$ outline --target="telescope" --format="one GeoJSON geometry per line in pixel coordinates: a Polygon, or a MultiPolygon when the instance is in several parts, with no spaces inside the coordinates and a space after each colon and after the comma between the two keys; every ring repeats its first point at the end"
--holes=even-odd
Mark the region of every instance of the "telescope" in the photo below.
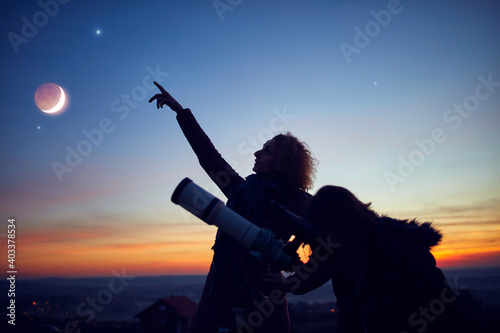
{"type": "Polygon", "coordinates": [[[286,228],[290,230],[290,231],[295,237],[294,241],[299,241],[301,243],[306,243],[313,246],[321,235],[318,229],[313,225],[304,219],[298,216],[289,210],[284,206],[271,199],[266,205],[265,210],[266,215],[286,228]]]}
{"type": "MultiPolygon", "coordinates": [[[[258,227],[226,206],[223,202],[196,184],[190,178],[184,178],[179,184],[172,194],[171,201],[176,204],[182,207],[208,224],[217,226],[220,230],[234,239],[244,247],[251,251],[252,254],[272,266],[281,270],[288,270],[296,263],[300,263],[299,256],[295,253],[297,249],[291,249],[270,230],[258,227]]],[[[275,217],[284,218],[289,213],[285,208],[274,202],[272,212],[275,217]]],[[[297,230],[305,229],[304,220],[297,222],[300,218],[294,215],[290,217],[295,220],[294,225],[298,224],[297,230]]]]}
{"type": "MultiPolygon", "coordinates": [[[[282,270],[287,271],[294,269],[294,265],[302,264],[296,251],[303,241],[313,245],[319,237],[319,232],[308,222],[297,216],[278,203],[272,200],[266,203],[265,210],[266,215],[288,228],[291,234],[295,234],[295,239],[287,244],[275,236],[271,230],[258,227],[226,206],[223,202],[196,184],[190,178],[184,178],[175,189],[171,198],[172,202],[182,207],[208,224],[217,226],[222,231],[250,251],[250,258],[257,258],[261,263],[270,264],[272,269],[276,271],[282,270]]],[[[240,332],[241,325],[245,324],[247,319],[250,305],[258,299],[265,299],[264,295],[253,287],[250,281],[241,276],[243,266],[240,265],[233,277],[234,286],[237,296],[232,300],[231,305],[232,310],[235,314],[235,320],[236,326],[226,327],[220,327],[218,332],[240,332]]]]}

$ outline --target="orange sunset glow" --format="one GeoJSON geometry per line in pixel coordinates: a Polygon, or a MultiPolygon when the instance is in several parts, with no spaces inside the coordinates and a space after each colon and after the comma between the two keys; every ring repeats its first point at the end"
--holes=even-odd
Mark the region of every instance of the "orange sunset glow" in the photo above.
{"type": "MultiPolygon", "coordinates": [[[[124,269],[127,274],[136,276],[163,275],[206,274],[212,258],[211,248],[216,230],[215,226],[209,226],[196,218],[188,223],[143,225],[136,228],[142,231],[137,234],[134,227],[126,228],[115,224],[98,226],[94,225],[90,228],[57,225],[53,224],[53,228],[35,228],[28,230],[18,229],[18,268],[24,278],[33,278],[58,276],[63,277],[109,276],[112,269],[119,270],[124,269]]],[[[455,224],[435,221],[434,225],[444,233],[443,241],[432,250],[439,267],[444,268],[478,267],[497,266],[500,262],[500,228],[497,222],[485,222],[473,224],[459,223],[455,224]]]]}
{"type": "MultiPolygon", "coordinates": [[[[120,269],[137,276],[207,274],[212,258],[212,246],[217,231],[170,201],[172,192],[186,176],[226,203],[227,199],[200,165],[177,120],[176,113],[167,106],[159,109],[148,100],[160,91],[152,82],[162,85],[183,108],[189,108],[220,154],[242,178],[254,173],[255,152],[277,134],[289,132],[307,144],[318,165],[312,196],[325,184],[345,187],[382,215],[431,223],[444,234],[441,243],[431,250],[441,268],[500,266],[500,129],[499,124],[500,86],[497,5],[492,2],[464,2],[456,6],[446,2],[396,1],[401,8],[386,25],[364,35],[363,28],[379,26],[370,13],[382,11],[388,5],[365,1],[356,6],[345,3],[296,1],[260,4],[250,1],[221,8],[209,2],[171,1],[144,3],[140,1],[100,3],[10,1],[3,17],[4,40],[2,76],[5,88],[0,111],[2,172],[0,198],[0,247],[7,251],[7,220],[15,217],[15,267],[18,279],[107,276],[120,269]],[[101,14],[91,24],[82,12],[83,7],[101,14]],[[41,94],[43,84],[52,82],[58,94],[41,94]],[[57,6],[57,15],[46,15],[42,3],[57,6]],[[29,20],[45,16],[49,20],[42,27],[29,20]],[[22,35],[36,27],[36,37],[22,35]]],[[[0,266],[6,275],[8,262],[2,260],[0,266]]]]}
{"type": "Polygon", "coordinates": [[[497,332],[500,310],[500,1],[415,1],[411,0],[357,1],[245,1],[241,0],[181,1],[10,0],[2,2],[1,18],[0,181],[0,332],[130,333],[157,332],[370,332],[497,332]],[[271,199],[299,216],[294,217],[273,206],[271,199]]]}

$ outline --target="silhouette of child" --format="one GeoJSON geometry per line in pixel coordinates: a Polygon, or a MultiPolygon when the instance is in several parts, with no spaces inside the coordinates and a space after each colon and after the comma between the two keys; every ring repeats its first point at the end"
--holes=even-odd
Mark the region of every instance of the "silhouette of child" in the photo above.
{"type": "MultiPolygon", "coordinates": [[[[417,221],[399,220],[385,216],[380,216],[348,190],[337,186],[324,186],[311,199],[304,218],[317,226],[324,240],[337,245],[327,258],[324,253],[313,255],[309,258],[320,258],[314,265],[310,264],[306,274],[294,275],[285,279],[273,281],[282,290],[296,294],[303,294],[319,287],[330,280],[337,300],[338,313],[338,326],[335,332],[348,333],[367,333],[378,332],[391,333],[414,332],[436,333],[453,332],[471,332],[468,319],[468,313],[464,312],[460,292],[448,284],[442,272],[438,267],[429,249],[440,242],[442,235],[428,223],[418,223],[417,221]]],[[[272,283],[273,278],[264,278],[266,282],[272,283]]]]}

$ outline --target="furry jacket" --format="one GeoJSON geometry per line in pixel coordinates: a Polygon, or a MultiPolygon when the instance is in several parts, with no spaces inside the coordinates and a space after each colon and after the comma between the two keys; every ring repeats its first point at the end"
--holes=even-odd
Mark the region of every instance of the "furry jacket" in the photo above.
{"type": "Polygon", "coordinates": [[[419,223],[415,221],[399,220],[388,217],[378,217],[379,230],[371,239],[367,251],[355,257],[349,256],[347,261],[341,246],[307,278],[303,280],[299,287],[294,293],[301,294],[316,288],[331,279],[334,293],[337,299],[338,328],[336,332],[349,333],[388,333],[417,332],[421,333],[448,332],[467,332],[466,316],[462,311],[459,299],[460,293],[448,283],[430,251],[431,247],[437,245],[442,237],[441,233],[432,227],[430,223],[419,223]]]}

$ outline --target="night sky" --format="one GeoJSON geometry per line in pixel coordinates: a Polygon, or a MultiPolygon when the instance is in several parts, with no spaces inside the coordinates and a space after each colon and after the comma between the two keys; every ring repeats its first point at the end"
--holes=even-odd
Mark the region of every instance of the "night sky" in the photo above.
{"type": "Polygon", "coordinates": [[[432,251],[441,267],[500,266],[500,3],[496,1],[354,1],[210,1],[192,0],[100,1],[63,0],[21,1],[5,0],[1,6],[1,147],[0,237],[5,254],[8,218],[15,217],[18,278],[54,276],[105,276],[123,268],[132,275],[207,273],[216,230],[170,202],[170,196],[179,182],[186,176],[225,201],[201,167],[179,128],[173,112],[147,102],[157,91],[152,82],[160,82],[183,106],[190,108],[219,151],[243,177],[252,173],[253,153],[275,134],[289,131],[308,144],[319,163],[313,195],[322,185],[332,184],[346,187],[381,214],[432,222],[444,233],[444,241],[432,251]],[[45,82],[60,85],[68,95],[66,111],[50,116],[35,106],[35,90],[45,82]]]}

